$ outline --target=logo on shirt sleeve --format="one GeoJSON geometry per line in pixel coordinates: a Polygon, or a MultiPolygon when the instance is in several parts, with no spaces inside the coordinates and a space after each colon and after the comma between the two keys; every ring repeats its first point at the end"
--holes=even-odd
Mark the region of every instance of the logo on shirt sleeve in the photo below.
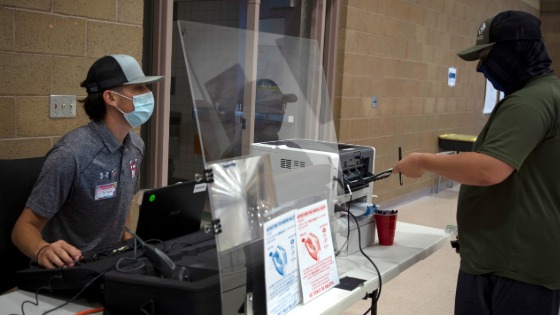
{"type": "Polygon", "coordinates": [[[130,176],[131,178],[135,178],[137,175],[138,170],[137,169],[138,159],[134,159],[129,162],[130,168],[130,176]]]}

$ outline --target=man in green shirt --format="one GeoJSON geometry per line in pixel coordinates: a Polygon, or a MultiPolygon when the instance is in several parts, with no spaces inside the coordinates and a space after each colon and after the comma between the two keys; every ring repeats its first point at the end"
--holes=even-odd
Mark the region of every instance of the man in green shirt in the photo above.
{"type": "Polygon", "coordinates": [[[496,89],[504,92],[505,97],[497,104],[478,137],[473,151],[454,155],[439,155],[424,153],[412,153],[400,161],[392,170],[410,177],[420,177],[426,170],[462,183],[459,195],[457,215],[461,262],[455,301],[455,314],[543,314],[558,315],[560,304],[560,162],[560,82],[550,68],[551,60],[543,43],[539,19],[525,12],[505,11],[487,19],[479,28],[476,45],[457,54],[466,61],[478,60],[477,71],[483,73],[496,89]]]}

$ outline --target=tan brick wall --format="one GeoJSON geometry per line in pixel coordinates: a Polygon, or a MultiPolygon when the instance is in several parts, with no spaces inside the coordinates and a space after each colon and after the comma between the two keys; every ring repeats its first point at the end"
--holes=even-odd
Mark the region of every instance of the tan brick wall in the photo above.
{"type": "MultiPolygon", "coordinates": [[[[393,166],[397,161],[397,147],[402,147],[404,154],[415,151],[428,152],[437,152],[437,135],[445,133],[477,134],[487,119],[482,113],[484,86],[483,76],[475,71],[476,63],[462,61],[455,53],[473,45],[478,28],[481,22],[491,15],[509,9],[526,11],[539,16],[539,1],[531,0],[488,1],[482,0],[343,0],[341,7],[337,78],[333,103],[339,141],[375,147],[377,156],[375,166],[377,172],[393,166]],[[457,70],[456,87],[449,87],[447,82],[448,68],[454,66],[457,70]],[[375,110],[371,108],[371,96],[378,96],[378,106],[375,110]]],[[[432,188],[436,178],[429,173],[418,179],[404,179],[404,186],[400,186],[396,175],[375,183],[374,193],[380,197],[375,201],[393,200],[411,193],[432,188]]]]}
{"type": "MultiPolygon", "coordinates": [[[[477,133],[486,119],[481,114],[483,87],[481,75],[475,72],[473,63],[462,62],[454,53],[473,44],[478,24],[489,15],[507,9],[525,10],[538,15],[540,2],[536,0],[341,0],[339,51],[335,96],[333,102],[339,139],[343,142],[375,146],[377,150],[376,170],[382,170],[396,163],[397,146],[402,146],[405,152],[420,151],[435,152],[437,148],[437,135],[445,132],[477,133]],[[447,87],[447,69],[452,66],[457,67],[457,87],[447,87]],[[379,97],[377,110],[370,107],[371,96],[379,97]]],[[[89,121],[79,105],[76,118],[52,119],[48,117],[48,96],[52,94],[69,94],[81,97],[86,95],[79,86],[92,62],[105,54],[126,53],[140,60],[142,56],[142,32],[143,0],[0,0],[0,137],[0,158],[5,159],[41,156],[66,132],[89,121]]],[[[433,186],[434,176],[425,176],[418,180],[405,179],[405,186],[399,186],[395,177],[376,183],[375,193],[381,196],[381,201],[433,186]]],[[[543,29],[549,50],[555,61],[560,53],[557,16],[550,17],[543,15],[543,29]]],[[[553,63],[557,72],[560,63],[553,63]]]]}
{"type": "Polygon", "coordinates": [[[543,0],[541,6],[541,17],[544,40],[548,51],[553,61],[552,67],[557,75],[560,74],[560,1],[556,0],[543,0]]]}
{"type": "Polygon", "coordinates": [[[99,0],[95,1],[83,0],[0,0],[0,83],[0,159],[10,159],[40,156],[44,155],[61,136],[72,129],[88,122],[87,116],[79,104],[76,117],[55,119],[49,117],[49,95],[58,94],[77,95],[78,100],[85,96],[85,92],[79,85],[93,61],[104,55],[119,53],[129,54],[141,61],[143,42],[143,0],[99,0]]]}

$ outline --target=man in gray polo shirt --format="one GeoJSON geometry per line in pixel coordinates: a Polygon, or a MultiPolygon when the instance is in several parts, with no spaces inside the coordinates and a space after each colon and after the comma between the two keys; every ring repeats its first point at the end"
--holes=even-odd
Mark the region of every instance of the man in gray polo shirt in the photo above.
{"type": "Polygon", "coordinates": [[[138,62],[132,57],[125,55],[113,55],[100,58],[91,66],[86,78],[80,85],[86,89],[88,95],[82,102],[91,122],[68,133],[47,153],[43,168],[23,211],[12,232],[12,241],[23,253],[45,268],[70,267],[80,260],[82,252],[132,237],[123,231],[123,226],[130,226],[129,210],[133,196],[138,188],[139,171],[144,151],[144,142],[132,129],[146,122],[152,114],[154,103],[153,95],[147,85],[161,80],[161,76],[145,76],[138,62]]]}

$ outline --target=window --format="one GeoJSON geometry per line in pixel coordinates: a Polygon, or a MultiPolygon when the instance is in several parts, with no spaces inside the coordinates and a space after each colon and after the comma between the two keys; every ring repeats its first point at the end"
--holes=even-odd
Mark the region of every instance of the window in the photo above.
{"type": "MultiPolygon", "coordinates": [[[[175,0],[170,8],[168,1],[145,1],[145,10],[153,11],[145,15],[154,17],[152,23],[147,19],[144,27],[152,33],[146,39],[154,38],[148,47],[153,47],[151,59],[154,66],[152,73],[165,74],[166,84],[158,87],[155,93],[157,97],[156,113],[142,132],[147,145],[147,158],[143,166],[147,179],[145,186],[156,187],[195,178],[196,173],[202,173],[204,168],[196,121],[194,117],[192,100],[184,58],[176,20],[189,21],[242,29],[258,29],[259,31],[317,40],[322,51],[323,63],[329,86],[333,86],[336,36],[336,18],[338,10],[334,0],[261,0],[259,5],[251,4],[246,0],[181,0],[175,0]],[[328,49],[324,49],[326,42],[328,49]]],[[[258,68],[260,60],[257,53],[256,62],[258,68]]]]}

